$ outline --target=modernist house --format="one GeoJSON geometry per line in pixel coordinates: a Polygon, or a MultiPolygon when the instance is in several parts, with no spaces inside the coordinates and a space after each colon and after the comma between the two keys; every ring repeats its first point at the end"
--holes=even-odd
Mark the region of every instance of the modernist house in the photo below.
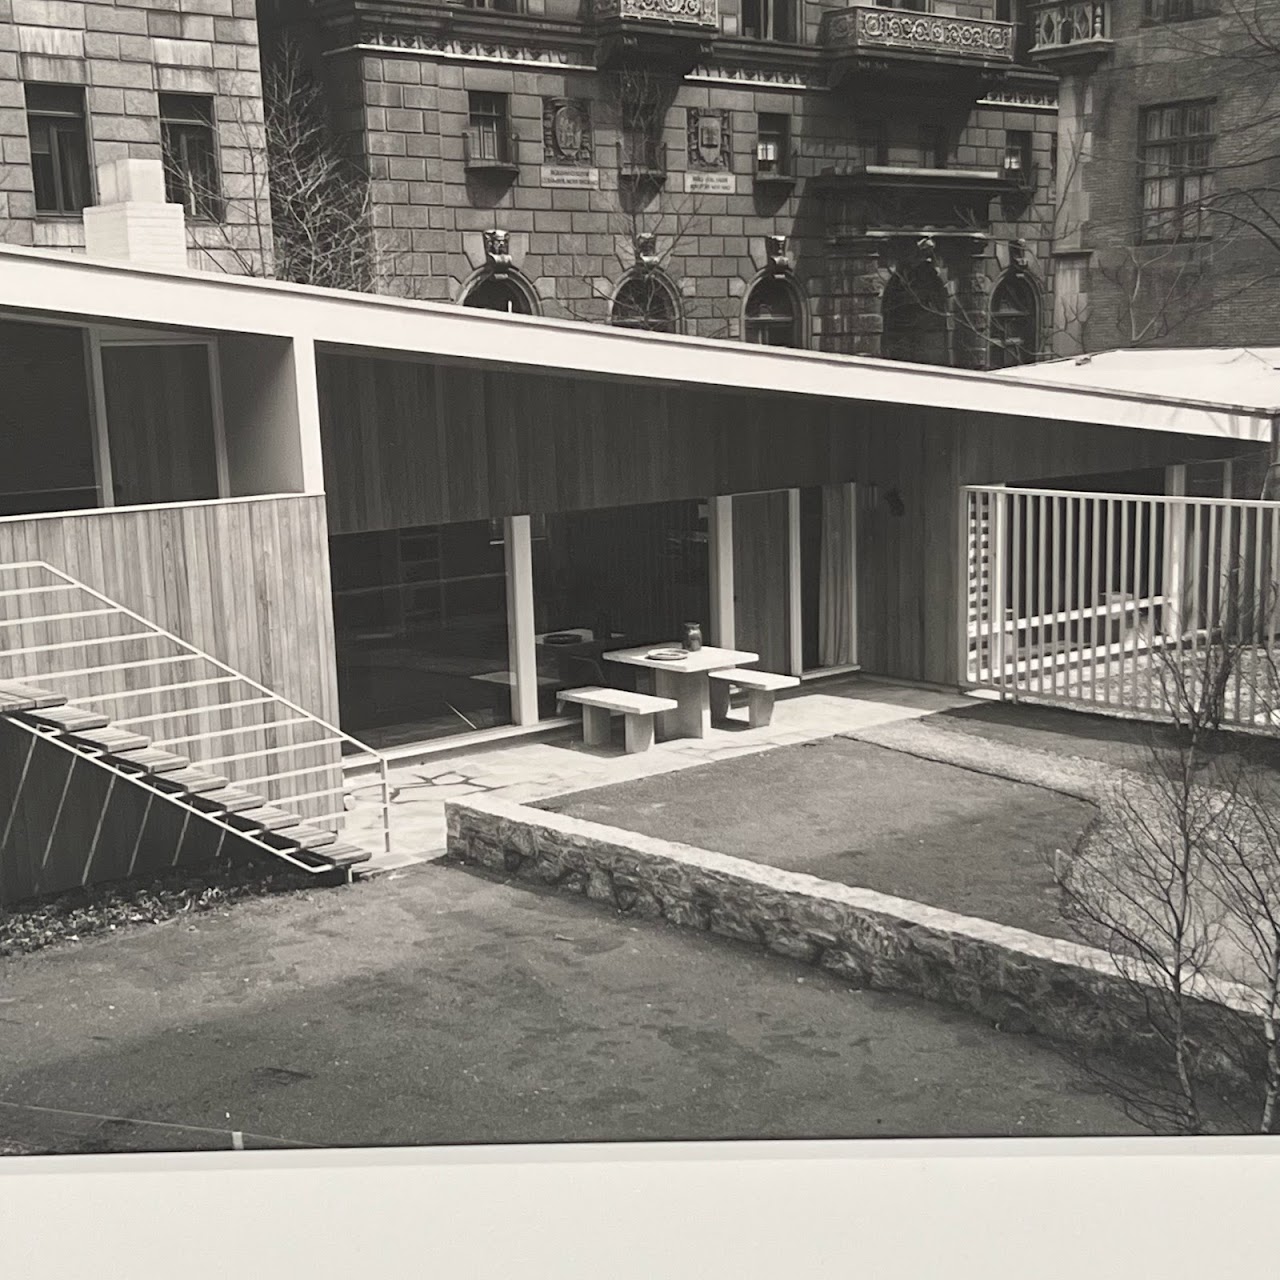
{"type": "MultiPolygon", "coordinates": [[[[1275,407],[1035,376],[1035,370],[974,372],[668,335],[18,248],[0,248],[0,342],[7,378],[0,419],[6,459],[0,514],[0,677],[58,691],[80,710],[244,782],[269,782],[275,803],[333,794],[346,732],[379,748],[423,749],[556,725],[556,690],[598,680],[602,650],[672,640],[683,620],[700,620],[713,641],[758,651],[762,669],[814,677],[851,668],[937,684],[981,683],[993,585],[971,566],[1004,517],[987,518],[966,485],[1162,494],[1190,471],[1217,481],[1271,461],[1275,407]],[[542,637],[573,630],[584,642],[570,651],[550,648],[542,637]]],[[[1124,570],[1104,571],[1106,600],[1089,616],[1111,618],[1124,570]]],[[[123,187],[146,173],[125,165],[112,179],[123,187]]]]}

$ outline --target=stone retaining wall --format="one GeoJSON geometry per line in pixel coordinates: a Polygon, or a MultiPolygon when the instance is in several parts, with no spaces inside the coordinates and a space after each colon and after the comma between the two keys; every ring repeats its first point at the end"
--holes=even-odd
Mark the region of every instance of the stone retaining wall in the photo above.
{"type": "MultiPolygon", "coordinates": [[[[861,986],[913,995],[973,1012],[1006,1031],[1034,1032],[1085,1050],[1143,1059],[1152,1048],[1140,997],[1106,952],[913,902],[591,822],[489,798],[446,803],[449,856],[454,860],[530,883],[582,895],[620,911],[751,943],[861,986]]],[[[1261,1038],[1255,993],[1233,984],[1215,983],[1195,1005],[1196,1038],[1206,1046],[1261,1038]]],[[[1218,1062],[1218,1074],[1235,1075],[1227,1063],[1218,1062]]]]}

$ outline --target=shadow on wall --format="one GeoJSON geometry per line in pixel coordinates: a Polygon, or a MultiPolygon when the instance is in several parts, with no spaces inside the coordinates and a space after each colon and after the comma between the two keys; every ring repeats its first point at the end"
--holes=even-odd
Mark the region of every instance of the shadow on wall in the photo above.
{"type": "MultiPolygon", "coordinates": [[[[222,830],[179,809],[80,756],[43,739],[5,717],[0,717],[0,908],[80,887],[166,871],[176,867],[208,866],[219,854],[222,830]]],[[[221,853],[235,852],[229,846],[241,843],[228,832],[221,853]]]]}

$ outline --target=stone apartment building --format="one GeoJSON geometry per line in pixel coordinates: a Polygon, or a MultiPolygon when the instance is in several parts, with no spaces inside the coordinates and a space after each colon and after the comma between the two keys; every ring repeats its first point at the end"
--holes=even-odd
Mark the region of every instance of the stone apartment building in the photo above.
{"type": "Polygon", "coordinates": [[[287,31],[315,56],[339,127],[369,169],[390,287],[419,297],[671,331],[979,367],[1027,360],[1043,350],[1049,310],[1056,86],[1027,39],[1026,13],[997,0],[910,7],[806,0],[482,0],[467,5],[416,0],[270,0],[260,6],[265,38],[287,31]]]}
{"type": "Polygon", "coordinates": [[[1056,249],[1056,338],[1063,351],[1134,346],[1269,345],[1280,343],[1280,7],[1280,0],[1223,3],[1218,0],[1134,0],[1130,3],[1076,5],[1078,21],[1058,41],[1050,63],[1061,74],[1059,175],[1062,188],[1056,249]]]}
{"type": "Polygon", "coordinates": [[[0,0],[0,238],[9,243],[84,251],[87,236],[116,246],[140,235],[158,246],[171,242],[160,203],[183,206],[189,266],[261,275],[270,253],[270,215],[262,130],[262,93],[254,0],[0,0]],[[164,160],[164,191],[155,167],[115,163],[164,160]],[[145,201],[151,209],[124,209],[145,201]]]}

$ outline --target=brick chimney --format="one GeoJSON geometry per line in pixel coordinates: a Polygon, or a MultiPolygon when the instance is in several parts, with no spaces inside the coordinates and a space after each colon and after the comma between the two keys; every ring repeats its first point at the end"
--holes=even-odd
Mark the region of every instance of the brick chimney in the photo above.
{"type": "Polygon", "coordinates": [[[97,165],[99,204],[84,209],[85,249],[88,257],[131,261],[138,264],[184,271],[188,266],[184,211],[181,205],[166,202],[161,161],[124,158],[97,165]]]}

